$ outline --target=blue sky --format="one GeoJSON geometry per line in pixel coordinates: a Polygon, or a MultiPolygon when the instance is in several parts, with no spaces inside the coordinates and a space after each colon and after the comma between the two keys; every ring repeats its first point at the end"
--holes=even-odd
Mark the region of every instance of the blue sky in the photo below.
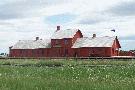
{"type": "Polygon", "coordinates": [[[65,23],[67,24],[68,23],[72,22],[73,18],[74,20],[76,16],[68,14],[69,13],[65,14],[67,13],[63,14],[56,15],[48,16],[45,21],[47,21],[47,23],[54,24],[58,25],[57,24],[59,25],[65,23]]]}
{"type": "Polygon", "coordinates": [[[13,45],[19,40],[35,39],[36,35],[43,39],[46,38],[50,38],[53,33],[56,29],[56,25],[60,25],[62,29],[75,28],[79,29],[83,32],[84,36],[90,37],[94,33],[96,33],[98,37],[103,36],[118,36],[121,43],[122,49],[126,50],[135,49],[135,28],[135,1],[133,0],[100,0],[102,1],[96,0],[52,0],[54,1],[48,0],[0,0],[0,37],[1,35],[0,42],[0,52],[8,52],[8,47],[13,45]],[[112,29],[116,29],[116,33],[112,33],[110,30],[112,29]]]}

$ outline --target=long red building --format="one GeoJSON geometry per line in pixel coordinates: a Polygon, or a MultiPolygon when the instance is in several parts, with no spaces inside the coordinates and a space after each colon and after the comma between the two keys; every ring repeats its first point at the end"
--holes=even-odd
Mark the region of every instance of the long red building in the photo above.
{"type": "Polygon", "coordinates": [[[35,40],[19,40],[16,44],[11,47],[10,46],[10,51],[9,53],[10,57],[95,57],[93,56],[100,57],[104,57],[119,56],[119,48],[121,48],[119,41],[116,35],[116,37],[103,36],[105,37],[96,37],[96,33],[95,35],[94,33],[92,37],[83,37],[83,35],[79,29],[71,29],[61,30],[59,25],[58,27],[57,25],[57,29],[52,36],[51,39],[42,40],[38,38],[37,36],[35,40]]]}

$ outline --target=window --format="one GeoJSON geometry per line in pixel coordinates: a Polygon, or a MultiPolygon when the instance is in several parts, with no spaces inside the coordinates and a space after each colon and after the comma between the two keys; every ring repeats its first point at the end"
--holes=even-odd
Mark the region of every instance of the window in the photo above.
{"type": "Polygon", "coordinates": [[[68,49],[65,49],[64,53],[65,55],[63,56],[67,56],[68,54],[68,49]]]}
{"type": "Polygon", "coordinates": [[[59,41],[57,39],[55,42],[56,45],[59,45],[59,41]]]}
{"type": "Polygon", "coordinates": [[[60,40],[55,40],[54,43],[54,47],[61,47],[61,40],[59,39],[60,40]]]}
{"type": "Polygon", "coordinates": [[[65,37],[64,42],[64,44],[68,44],[68,41],[65,37]]]}
{"type": "Polygon", "coordinates": [[[23,54],[23,50],[20,50],[20,54],[22,55],[23,54]]]}
{"type": "Polygon", "coordinates": [[[22,49],[21,51],[20,49],[20,54],[22,57],[26,57],[28,55],[28,51],[24,49],[22,49]]]}
{"type": "Polygon", "coordinates": [[[44,55],[44,50],[41,50],[42,55],[44,55]]]}
{"type": "Polygon", "coordinates": [[[35,55],[35,51],[36,50],[32,49],[32,54],[33,58],[35,55]]]}
{"type": "Polygon", "coordinates": [[[98,48],[98,51],[102,52],[103,50],[100,48],[98,48]]]}
{"type": "Polygon", "coordinates": [[[94,52],[96,51],[92,50],[92,54],[96,53],[94,52]]]}

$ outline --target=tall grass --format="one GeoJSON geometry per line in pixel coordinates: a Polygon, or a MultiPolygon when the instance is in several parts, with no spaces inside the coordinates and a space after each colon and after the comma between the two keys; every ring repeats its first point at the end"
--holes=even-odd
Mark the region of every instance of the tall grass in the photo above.
{"type": "Polygon", "coordinates": [[[127,61],[120,60],[116,60],[118,59],[114,60],[107,60],[109,59],[101,60],[103,59],[99,60],[101,59],[97,60],[92,60],[94,59],[90,60],[92,59],[88,60],[77,60],[77,61],[73,59],[68,60],[64,59],[58,59],[60,60],[56,59],[50,60],[49,58],[48,60],[40,59],[42,60],[38,59],[9,59],[5,60],[0,60],[0,65],[5,65],[20,66],[40,66],[38,67],[43,66],[47,66],[51,67],[55,66],[53,67],[58,66],[100,66],[104,65],[102,66],[106,65],[111,66],[111,65],[115,66],[113,65],[118,66],[123,66],[127,65],[127,66],[131,65],[135,65],[135,60],[125,60],[127,61]]]}
{"type": "Polygon", "coordinates": [[[13,60],[1,60],[0,63],[0,90],[134,90],[135,88],[135,70],[134,61],[105,61],[100,61],[102,60],[96,61],[91,61],[83,60],[85,61],[63,60],[13,60]]]}

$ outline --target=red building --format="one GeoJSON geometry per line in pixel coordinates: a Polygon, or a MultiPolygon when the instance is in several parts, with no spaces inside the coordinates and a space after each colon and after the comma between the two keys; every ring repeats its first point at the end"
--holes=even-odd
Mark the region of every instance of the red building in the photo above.
{"type": "Polygon", "coordinates": [[[37,36],[36,39],[37,40],[21,40],[17,42],[14,46],[10,47],[10,57],[95,57],[93,56],[100,57],[105,57],[118,56],[119,54],[119,48],[121,48],[119,41],[116,35],[116,37],[103,36],[105,37],[96,37],[96,33],[95,35],[94,33],[92,37],[83,37],[83,35],[79,29],[74,29],[60,30],[60,26],[58,26],[57,29],[52,36],[51,39],[44,40],[40,40],[37,36]]]}
{"type": "Polygon", "coordinates": [[[135,56],[135,52],[131,50],[132,51],[124,51],[120,50],[119,55],[122,56],[135,56]]]}

